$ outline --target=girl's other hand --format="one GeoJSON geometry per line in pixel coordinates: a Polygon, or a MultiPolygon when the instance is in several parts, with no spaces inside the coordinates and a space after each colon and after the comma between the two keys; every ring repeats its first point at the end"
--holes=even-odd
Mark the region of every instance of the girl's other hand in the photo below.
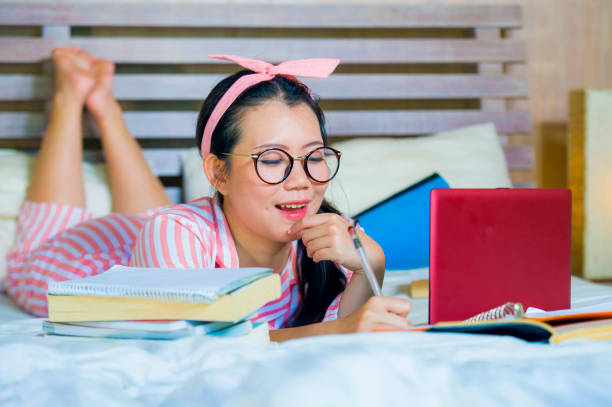
{"type": "Polygon", "coordinates": [[[411,308],[411,302],[405,299],[392,297],[379,297],[372,297],[364,304],[348,316],[337,320],[337,333],[371,332],[374,330],[389,330],[406,329],[410,327],[411,323],[407,320],[407,316],[411,308]]]}
{"type": "MultiPolygon", "coordinates": [[[[360,258],[348,231],[349,222],[339,215],[332,213],[324,213],[306,216],[291,226],[287,233],[297,239],[301,238],[307,251],[307,255],[317,262],[328,260],[341,265],[354,272],[363,272],[363,267],[360,258]]],[[[362,232],[358,232],[360,240],[365,250],[370,264],[374,270],[384,270],[384,253],[378,244],[362,232]]]]}

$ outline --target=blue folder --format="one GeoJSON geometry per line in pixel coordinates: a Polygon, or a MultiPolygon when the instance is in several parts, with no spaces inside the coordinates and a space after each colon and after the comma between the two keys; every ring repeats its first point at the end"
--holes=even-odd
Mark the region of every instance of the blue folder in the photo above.
{"type": "Polygon", "coordinates": [[[430,213],[430,191],[435,188],[449,188],[448,183],[438,174],[431,175],[354,216],[368,235],[381,245],[385,253],[387,270],[400,270],[429,267],[430,213]]]}

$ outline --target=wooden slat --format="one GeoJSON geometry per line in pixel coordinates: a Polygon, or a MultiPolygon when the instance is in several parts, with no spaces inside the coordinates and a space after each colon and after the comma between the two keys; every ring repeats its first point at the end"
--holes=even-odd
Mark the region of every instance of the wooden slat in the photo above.
{"type": "MultiPolygon", "coordinates": [[[[383,111],[379,110],[365,111],[332,111],[326,112],[327,129],[330,136],[358,136],[381,135],[393,136],[425,134],[454,129],[465,126],[489,122],[494,122],[499,133],[529,132],[530,128],[529,113],[525,111],[485,112],[475,110],[415,111],[383,111]]],[[[197,116],[197,112],[129,112],[123,114],[129,129],[136,137],[149,138],[163,138],[167,137],[186,138],[193,137],[197,116]]],[[[41,134],[44,128],[43,115],[39,113],[7,112],[0,114],[0,137],[28,137],[41,134]]]]}
{"type": "Polygon", "coordinates": [[[327,128],[330,135],[347,136],[386,135],[392,136],[416,134],[426,134],[450,130],[465,126],[489,122],[493,122],[496,126],[497,131],[503,133],[527,132],[530,128],[529,112],[523,111],[491,112],[485,112],[473,110],[459,110],[437,111],[362,111],[358,112],[342,111],[327,111],[326,116],[328,121],[327,128]]]}
{"type": "MultiPolygon", "coordinates": [[[[506,111],[506,101],[499,98],[483,98],[481,101],[481,110],[488,111],[506,111]]],[[[478,65],[478,71],[481,75],[490,76],[497,76],[503,74],[503,64],[499,63],[482,63],[478,65]]],[[[501,38],[501,30],[496,28],[478,28],[475,30],[476,38],[487,40],[495,40],[501,38]]]]}
{"type": "Polygon", "coordinates": [[[515,188],[535,188],[536,186],[534,181],[517,181],[512,183],[514,189],[515,188]]]}
{"type": "Polygon", "coordinates": [[[427,27],[500,27],[515,28],[521,26],[521,10],[519,6],[458,6],[430,5],[359,5],[355,4],[329,5],[311,5],[215,4],[195,4],[191,2],[176,2],[156,3],[126,2],[122,3],[68,2],[21,3],[15,2],[0,4],[0,25],[42,25],[59,24],[89,26],[156,26],[179,27],[314,27],[329,28],[352,27],[386,28],[427,27]]]}
{"type": "Polygon", "coordinates": [[[535,157],[534,150],[533,146],[528,145],[524,146],[504,146],[504,150],[506,158],[510,168],[514,170],[526,170],[533,169],[535,164],[535,157]]]}
{"type": "Polygon", "coordinates": [[[207,55],[217,53],[244,55],[276,63],[287,60],[314,57],[331,57],[338,58],[344,63],[368,64],[394,63],[465,63],[488,62],[519,62],[525,60],[524,42],[515,40],[435,39],[308,39],[276,38],[209,38],[203,39],[191,38],[155,39],[133,38],[92,38],[76,37],[65,41],[27,38],[0,38],[0,60],[4,62],[21,63],[33,63],[48,57],[55,46],[66,45],[76,45],[101,58],[110,59],[117,63],[169,64],[180,63],[225,63],[211,59],[207,55]]]}
{"type": "MultiPolygon", "coordinates": [[[[147,161],[155,174],[159,176],[180,176],[182,172],[181,161],[181,155],[185,149],[181,148],[172,149],[167,148],[163,149],[144,149],[143,153],[147,159],[147,161]]],[[[534,168],[534,155],[532,146],[504,146],[503,148],[507,163],[510,170],[530,170],[534,168]]]]}
{"type": "MultiPolygon", "coordinates": [[[[524,79],[505,75],[493,76],[467,75],[385,74],[336,74],[324,80],[304,79],[305,83],[320,97],[326,99],[421,99],[466,98],[515,98],[527,96],[527,85],[524,79]]],[[[213,74],[120,74],[115,76],[114,93],[119,100],[199,100],[204,98],[210,91],[225,75],[213,74]]],[[[50,98],[52,89],[51,78],[31,75],[0,75],[0,100],[38,100],[50,98]]]]}
{"type": "Polygon", "coordinates": [[[184,150],[180,149],[159,148],[161,149],[143,149],[143,153],[149,165],[155,174],[159,176],[177,176],[181,174],[181,162],[180,153],[184,150]]]}
{"type": "Polygon", "coordinates": [[[29,75],[11,74],[9,75],[0,75],[0,100],[38,100],[47,99],[51,96],[52,88],[52,79],[46,76],[34,75],[29,75]]]}

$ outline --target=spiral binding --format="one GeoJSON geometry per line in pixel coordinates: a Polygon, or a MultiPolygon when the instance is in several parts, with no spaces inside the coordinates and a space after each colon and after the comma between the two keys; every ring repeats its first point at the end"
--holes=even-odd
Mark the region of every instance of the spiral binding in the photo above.
{"type": "Polygon", "coordinates": [[[487,311],[478,314],[466,320],[465,323],[471,323],[491,320],[520,318],[524,316],[524,310],[522,304],[518,303],[509,302],[502,305],[487,311]]]}

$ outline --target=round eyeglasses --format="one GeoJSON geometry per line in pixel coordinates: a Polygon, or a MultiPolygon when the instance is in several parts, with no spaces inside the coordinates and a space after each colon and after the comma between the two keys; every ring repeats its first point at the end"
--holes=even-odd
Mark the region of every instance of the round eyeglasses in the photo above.
{"type": "Polygon", "coordinates": [[[224,153],[222,155],[233,156],[239,156],[250,157],[254,162],[256,173],[262,181],[268,184],[278,184],[287,179],[293,167],[295,160],[301,160],[303,165],[304,170],[308,177],[317,182],[322,183],[328,182],[337,174],[339,167],[341,152],[330,147],[319,147],[304,156],[292,156],[287,152],[278,148],[272,148],[264,150],[256,154],[246,154],[224,153]]]}

